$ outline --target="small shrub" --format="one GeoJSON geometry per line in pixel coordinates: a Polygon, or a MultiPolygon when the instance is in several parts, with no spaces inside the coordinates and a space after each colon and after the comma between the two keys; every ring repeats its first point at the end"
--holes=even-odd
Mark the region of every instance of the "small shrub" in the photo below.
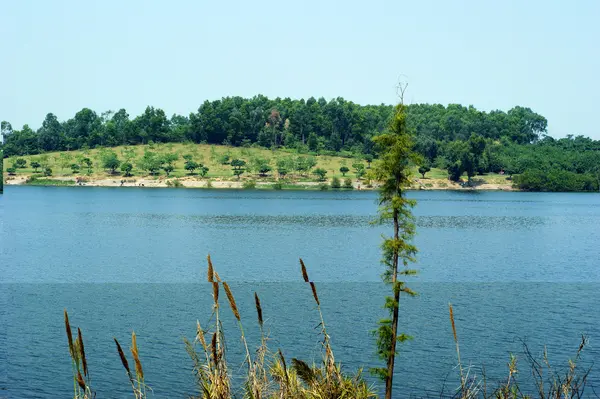
{"type": "Polygon", "coordinates": [[[334,177],[332,180],[331,184],[331,188],[338,189],[342,187],[340,179],[338,177],[334,177]]]}
{"type": "Polygon", "coordinates": [[[15,160],[14,167],[17,168],[21,168],[21,169],[26,167],[27,161],[23,158],[19,158],[15,160]]]}
{"type": "Polygon", "coordinates": [[[183,185],[179,180],[175,179],[176,180],[168,180],[166,183],[167,186],[170,187],[178,188],[183,187],[183,185]]]}
{"type": "Polygon", "coordinates": [[[282,190],[283,186],[284,185],[280,182],[277,182],[273,184],[272,187],[275,190],[282,190]]]}
{"type": "Polygon", "coordinates": [[[324,183],[319,185],[319,189],[322,191],[327,191],[329,189],[329,185],[324,183]]]}
{"type": "Polygon", "coordinates": [[[348,178],[344,180],[344,188],[349,189],[353,189],[354,187],[353,188],[352,180],[349,178],[348,178]]]}
{"type": "Polygon", "coordinates": [[[242,186],[244,190],[245,189],[255,189],[256,187],[256,182],[253,180],[246,180],[248,181],[244,181],[242,186]]]}
{"type": "Polygon", "coordinates": [[[52,172],[53,172],[51,168],[50,167],[46,167],[43,172],[44,176],[52,176],[52,172]]]}

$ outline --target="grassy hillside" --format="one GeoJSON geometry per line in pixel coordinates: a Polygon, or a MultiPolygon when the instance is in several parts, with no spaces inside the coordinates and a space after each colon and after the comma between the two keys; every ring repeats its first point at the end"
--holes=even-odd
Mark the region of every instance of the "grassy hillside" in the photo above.
{"type": "MultiPolygon", "coordinates": [[[[313,157],[317,163],[309,173],[297,171],[291,168],[283,180],[284,188],[288,188],[291,183],[315,183],[319,178],[313,173],[316,168],[327,170],[326,181],[330,183],[332,178],[337,177],[343,182],[346,178],[350,178],[356,186],[359,181],[355,164],[362,163],[366,171],[360,180],[363,188],[369,184],[370,170],[369,165],[364,159],[338,156],[300,154],[293,150],[283,149],[272,150],[254,147],[236,147],[196,144],[169,143],[156,144],[49,153],[30,156],[12,157],[5,160],[5,180],[16,180],[31,176],[40,176],[35,184],[49,184],[55,181],[73,180],[77,177],[83,177],[88,181],[99,181],[110,179],[119,181],[124,178],[120,168],[113,174],[103,166],[103,158],[107,152],[114,152],[122,163],[128,160],[134,166],[130,176],[125,179],[132,181],[136,179],[167,180],[166,172],[162,169],[153,175],[142,168],[142,158],[147,151],[160,157],[171,153],[178,158],[172,163],[174,168],[167,179],[171,180],[178,179],[185,181],[238,181],[230,164],[223,163],[223,157],[228,156],[230,160],[238,158],[247,161],[246,170],[240,177],[239,181],[255,180],[259,182],[274,182],[282,180],[278,173],[278,162],[282,160],[294,161],[301,157],[313,157]],[[210,169],[204,178],[196,170],[192,175],[184,168],[186,155],[192,157],[193,161],[204,165],[210,169]],[[262,176],[251,166],[258,158],[267,162],[272,170],[262,176]],[[26,160],[26,167],[18,168],[9,177],[7,169],[16,164],[19,158],[26,160]],[[52,175],[44,179],[42,172],[46,166],[52,169],[52,175]],[[83,158],[89,158],[92,163],[89,171],[85,164],[83,158]],[[32,162],[37,162],[42,165],[36,172],[32,166],[32,162]],[[339,169],[345,166],[350,170],[344,176],[339,169]],[[74,172],[72,168],[73,163],[81,168],[74,172]]],[[[448,181],[446,170],[434,168],[423,178],[414,168],[415,188],[458,188],[461,187],[448,181]]],[[[489,174],[475,179],[478,184],[487,184],[509,186],[505,176],[489,174]]]]}

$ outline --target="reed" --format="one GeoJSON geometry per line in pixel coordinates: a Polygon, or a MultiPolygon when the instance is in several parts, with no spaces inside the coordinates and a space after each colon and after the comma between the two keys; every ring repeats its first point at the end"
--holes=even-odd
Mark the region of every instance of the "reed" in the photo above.
{"type": "MultiPolygon", "coordinates": [[[[310,287],[320,319],[319,327],[322,338],[322,357],[319,364],[310,364],[300,359],[293,358],[288,363],[280,347],[275,353],[269,350],[262,305],[258,293],[254,292],[254,300],[260,332],[260,344],[254,351],[250,351],[242,323],[242,316],[230,285],[219,277],[208,256],[208,266],[214,304],[211,317],[206,329],[197,320],[195,337],[192,343],[184,337],[185,348],[193,362],[193,370],[198,388],[196,399],[231,399],[236,398],[259,399],[369,399],[377,397],[374,387],[367,384],[363,378],[361,369],[352,374],[343,373],[340,363],[336,363],[330,337],[327,331],[315,282],[309,280],[306,264],[300,260],[302,278],[310,287]],[[239,388],[234,388],[227,356],[227,349],[218,300],[220,284],[222,284],[234,317],[238,323],[241,340],[247,352],[243,363],[248,369],[239,388]]],[[[449,312],[452,334],[456,350],[460,381],[460,386],[451,397],[461,399],[531,399],[535,397],[546,399],[581,398],[591,369],[582,369],[579,365],[581,354],[588,341],[583,337],[574,358],[569,361],[567,371],[561,374],[552,368],[545,350],[542,360],[537,360],[525,345],[525,352],[536,381],[537,393],[533,395],[521,392],[518,380],[517,358],[511,354],[508,364],[508,374],[507,379],[489,393],[485,375],[482,381],[470,373],[471,367],[465,368],[461,360],[458,330],[453,306],[449,303],[449,312]]],[[[77,327],[77,334],[75,339],[66,309],[64,313],[66,335],[73,369],[74,399],[90,399],[96,397],[91,388],[88,360],[81,329],[77,327]]],[[[132,368],[118,340],[114,338],[119,358],[125,370],[135,399],[147,399],[149,389],[146,384],[140,356],[136,333],[132,331],[130,348],[134,367],[132,368]]],[[[240,370],[237,365],[231,370],[240,370]]]]}
{"type": "Polygon", "coordinates": [[[65,308],[64,313],[65,330],[67,337],[70,357],[72,366],[73,381],[74,399],[89,399],[96,396],[91,387],[91,379],[89,375],[87,359],[84,346],[83,335],[80,328],[77,328],[77,338],[73,341],[73,334],[67,310],[65,308]]]}

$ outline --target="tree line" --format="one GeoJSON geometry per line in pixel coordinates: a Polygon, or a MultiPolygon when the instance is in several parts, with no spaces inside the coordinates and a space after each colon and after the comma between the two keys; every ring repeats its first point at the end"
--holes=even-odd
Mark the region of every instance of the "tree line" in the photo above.
{"type": "MultiPolygon", "coordinates": [[[[132,118],[125,109],[100,113],[84,108],[67,121],[61,121],[52,113],[47,114],[40,128],[34,131],[27,124],[17,131],[8,121],[1,122],[5,157],[111,146],[172,142],[188,142],[245,146],[256,145],[268,148],[286,147],[296,149],[301,153],[328,154],[340,153],[377,156],[372,139],[388,131],[393,111],[392,105],[360,105],[339,97],[329,101],[314,98],[295,100],[288,98],[269,99],[261,94],[251,98],[231,97],[206,102],[188,116],[174,114],[169,118],[162,109],[148,106],[142,114],[132,118]]],[[[570,136],[557,140],[546,135],[547,119],[528,108],[517,106],[506,112],[497,110],[489,112],[481,111],[472,106],[428,104],[406,105],[407,129],[415,135],[415,150],[423,156],[422,171],[435,167],[447,169],[450,179],[459,180],[465,173],[469,180],[480,173],[501,172],[518,175],[514,182],[522,189],[541,190],[597,190],[600,142],[581,136],[570,136]],[[552,184],[534,177],[549,171],[560,171],[552,184]],[[565,183],[573,175],[578,175],[575,186],[565,183]]]]}

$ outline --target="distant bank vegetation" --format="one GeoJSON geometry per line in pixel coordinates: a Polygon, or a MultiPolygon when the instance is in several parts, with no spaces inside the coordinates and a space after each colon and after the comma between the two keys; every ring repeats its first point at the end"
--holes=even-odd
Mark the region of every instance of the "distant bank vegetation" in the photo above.
{"type": "MultiPolygon", "coordinates": [[[[222,144],[237,147],[283,148],[294,153],[309,156],[323,155],[370,160],[377,157],[372,138],[387,131],[392,113],[392,105],[359,105],[340,97],[330,100],[310,98],[306,100],[272,99],[259,95],[252,98],[228,97],[214,101],[206,101],[194,112],[187,116],[174,114],[169,118],[162,109],[149,106],[141,115],[131,118],[125,109],[98,114],[85,107],[72,118],[62,122],[52,113],[47,114],[39,129],[34,130],[25,124],[20,130],[14,129],[9,122],[2,122],[4,157],[12,157],[78,150],[85,151],[97,148],[168,143],[222,144]]],[[[407,126],[415,135],[415,149],[422,157],[421,167],[446,170],[449,178],[455,181],[489,173],[503,173],[520,189],[535,191],[598,191],[600,183],[600,141],[577,135],[556,140],[546,135],[547,119],[528,108],[517,106],[507,111],[486,112],[456,104],[447,105],[414,104],[407,107],[407,126]]],[[[127,160],[125,154],[117,154],[120,164],[114,171],[127,173],[127,160]]],[[[153,167],[150,154],[145,165],[153,167]]],[[[202,173],[202,168],[188,169],[195,173],[202,173]]],[[[132,170],[144,167],[132,162],[132,170]]],[[[84,171],[86,165],[73,163],[84,171]]],[[[159,166],[157,172],[170,174],[159,166]]],[[[269,166],[275,173],[278,166],[273,164],[269,166]]],[[[5,168],[18,167],[9,163],[5,168]]],[[[202,160],[192,159],[200,165],[202,160]]],[[[243,159],[247,166],[250,159],[243,159]]]]}

